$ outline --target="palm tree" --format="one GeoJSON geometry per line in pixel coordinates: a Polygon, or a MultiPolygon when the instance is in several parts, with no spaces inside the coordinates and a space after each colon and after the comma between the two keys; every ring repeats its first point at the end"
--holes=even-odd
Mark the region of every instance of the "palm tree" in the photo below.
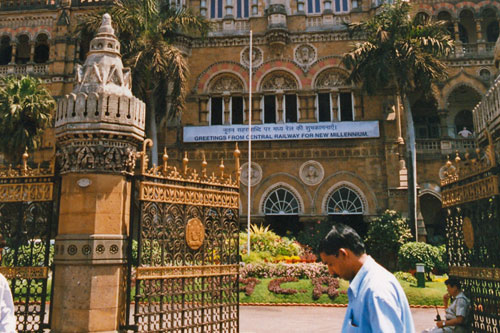
{"type": "Polygon", "coordinates": [[[351,71],[350,78],[352,82],[361,83],[363,90],[370,94],[374,94],[381,89],[394,89],[398,104],[402,99],[406,122],[408,181],[408,199],[410,223],[415,225],[417,219],[416,200],[416,163],[415,136],[410,101],[410,96],[414,97],[418,91],[429,92],[434,81],[441,80],[446,77],[446,67],[442,59],[448,55],[452,49],[453,43],[445,26],[442,22],[433,22],[420,16],[410,17],[410,5],[406,2],[399,0],[391,5],[384,5],[380,13],[365,22],[352,26],[353,31],[359,33],[365,41],[357,44],[351,51],[343,56],[343,64],[351,71]]]}
{"type": "Polygon", "coordinates": [[[33,150],[38,147],[43,131],[43,130],[51,125],[51,113],[55,108],[55,102],[48,91],[43,87],[40,79],[28,76],[19,77],[13,76],[1,78],[0,89],[0,151],[6,159],[12,162],[19,160],[26,149],[33,150]]]}
{"type": "MultiPolygon", "coordinates": [[[[145,102],[148,115],[148,133],[154,142],[152,153],[152,162],[158,165],[157,130],[157,122],[164,117],[171,119],[182,113],[185,104],[186,88],[188,71],[187,62],[180,49],[174,45],[176,38],[181,34],[205,35],[209,30],[209,23],[203,18],[192,13],[188,9],[172,7],[169,0],[115,0],[111,8],[107,9],[112,18],[117,35],[120,41],[124,64],[132,68],[132,89],[134,94],[145,102]]],[[[101,23],[102,11],[85,17],[83,21],[77,28],[80,33],[95,33],[101,23]]]]}

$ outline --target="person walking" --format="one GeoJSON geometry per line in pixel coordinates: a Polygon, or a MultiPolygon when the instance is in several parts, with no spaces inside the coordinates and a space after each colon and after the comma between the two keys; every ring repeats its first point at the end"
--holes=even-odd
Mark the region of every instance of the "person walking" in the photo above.
{"type": "MultiPolygon", "coordinates": [[[[5,333],[16,333],[16,320],[14,312],[14,306],[13,299],[9,284],[6,278],[0,272],[0,332],[5,333]]],[[[0,262],[1,262],[3,250],[6,244],[6,243],[2,235],[0,233],[0,262]]]]}
{"type": "Polygon", "coordinates": [[[322,260],[327,266],[330,274],[350,281],[348,292],[349,303],[345,316],[342,329],[343,333],[355,332],[414,333],[415,329],[407,298],[401,286],[395,277],[365,252],[365,246],[361,238],[354,229],[343,224],[335,224],[319,245],[318,251],[322,260]]]}

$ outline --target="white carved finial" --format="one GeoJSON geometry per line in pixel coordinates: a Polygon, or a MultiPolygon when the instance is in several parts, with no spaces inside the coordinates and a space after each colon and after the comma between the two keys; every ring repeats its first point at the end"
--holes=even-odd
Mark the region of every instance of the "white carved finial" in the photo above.
{"type": "Polygon", "coordinates": [[[102,18],[102,21],[101,26],[98,31],[98,33],[103,33],[114,34],[114,30],[112,27],[112,20],[110,14],[106,13],[105,13],[102,18]]]}

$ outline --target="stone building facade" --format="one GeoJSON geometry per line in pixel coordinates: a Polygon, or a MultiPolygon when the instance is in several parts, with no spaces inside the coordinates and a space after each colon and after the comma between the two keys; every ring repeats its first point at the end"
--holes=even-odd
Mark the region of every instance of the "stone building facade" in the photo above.
{"type": "MultiPolygon", "coordinates": [[[[301,229],[303,224],[326,220],[349,221],[362,230],[368,220],[387,209],[407,212],[407,176],[402,154],[405,122],[390,90],[373,97],[363,94],[358,87],[346,83],[347,72],[341,64],[341,57],[355,42],[345,29],[345,23],[361,21],[375,14],[381,1],[362,0],[176,0],[172,4],[191,8],[213,22],[214,30],[205,39],[179,38],[178,46],[185,52],[190,67],[189,88],[186,111],[176,124],[161,123],[159,147],[168,146],[169,157],[180,161],[187,151],[190,161],[201,163],[205,157],[210,165],[219,165],[221,158],[230,163],[235,140],[240,140],[243,161],[248,158],[245,138],[251,108],[254,138],[250,181],[252,221],[265,221],[278,231],[301,229]],[[252,66],[252,98],[249,104],[250,81],[248,77],[252,66]],[[253,53],[249,50],[250,30],[253,34],[253,53]]],[[[447,156],[475,149],[472,110],[492,83],[497,73],[493,62],[493,52],[499,29],[500,5],[497,1],[462,1],[414,0],[414,14],[449,21],[448,27],[456,41],[455,51],[447,60],[450,78],[436,85],[430,97],[416,96],[412,99],[417,139],[417,158],[420,211],[428,238],[444,233],[444,221],[441,217],[440,173],[447,156]]],[[[29,73],[41,77],[56,98],[72,92],[77,66],[85,59],[90,36],[80,38],[72,33],[80,14],[108,4],[105,0],[60,0],[24,1],[13,0],[0,2],[0,75],[29,73]]],[[[241,215],[244,220],[247,213],[248,169],[242,165],[241,215]]],[[[53,134],[48,132],[38,159],[52,157],[54,144],[53,134]]]]}

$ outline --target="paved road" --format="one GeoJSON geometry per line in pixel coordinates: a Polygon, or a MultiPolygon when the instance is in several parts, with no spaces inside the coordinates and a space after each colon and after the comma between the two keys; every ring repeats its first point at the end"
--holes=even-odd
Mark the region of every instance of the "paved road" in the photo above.
{"type": "MultiPolygon", "coordinates": [[[[240,306],[240,333],[247,333],[329,333],[340,332],[346,308],[295,306],[240,306]]],[[[433,326],[433,320],[436,314],[434,309],[420,309],[412,308],[412,313],[416,329],[418,333],[425,329],[433,326]]],[[[445,311],[441,309],[442,314],[445,311]]]]}

